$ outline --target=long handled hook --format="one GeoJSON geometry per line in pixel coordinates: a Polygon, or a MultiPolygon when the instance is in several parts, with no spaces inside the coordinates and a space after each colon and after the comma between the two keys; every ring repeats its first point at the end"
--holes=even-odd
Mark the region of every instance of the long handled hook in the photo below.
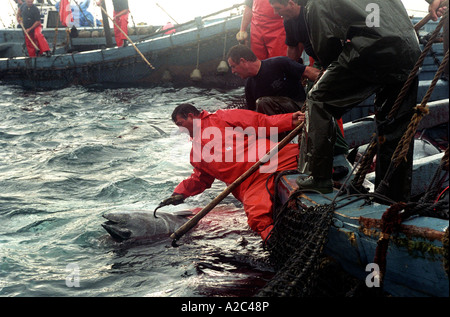
{"type": "Polygon", "coordinates": [[[154,211],[153,216],[154,214],[154,218],[158,218],[156,215],[156,211],[160,208],[164,206],[166,206],[166,204],[160,203],[156,208],[154,211]]]}

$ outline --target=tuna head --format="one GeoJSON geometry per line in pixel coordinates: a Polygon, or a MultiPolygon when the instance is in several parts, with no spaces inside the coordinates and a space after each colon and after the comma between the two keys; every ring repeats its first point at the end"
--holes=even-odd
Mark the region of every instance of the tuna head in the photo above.
{"type": "Polygon", "coordinates": [[[112,211],[105,214],[103,216],[107,221],[101,225],[111,236],[115,240],[120,242],[128,240],[141,239],[155,240],[170,236],[170,234],[174,232],[189,219],[187,217],[192,215],[192,211],[186,210],[182,211],[166,212],[161,211],[157,213],[157,218],[155,218],[152,211],[131,211],[112,211]]]}

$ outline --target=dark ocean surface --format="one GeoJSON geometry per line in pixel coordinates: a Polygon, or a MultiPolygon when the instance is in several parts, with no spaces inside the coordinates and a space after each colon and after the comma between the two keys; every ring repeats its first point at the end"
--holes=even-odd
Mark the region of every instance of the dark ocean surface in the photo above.
{"type": "MultiPolygon", "coordinates": [[[[175,186],[193,172],[189,162],[190,143],[186,135],[176,134],[177,129],[170,117],[174,107],[187,101],[201,108],[211,111],[227,107],[231,100],[240,98],[244,92],[242,88],[225,92],[213,89],[157,87],[149,88],[93,89],[75,87],[53,91],[37,92],[6,86],[0,87],[0,297],[68,296],[174,297],[253,296],[273,275],[271,269],[263,264],[265,258],[260,239],[248,227],[245,214],[239,203],[231,196],[227,198],[180,241],[180,247],[172,248],[170,239],[141,243],[116,243],[100,225],[105,221],[101,214],[114,210],[132,209],[153,211],[159,202],[171,195],[175,186]]],[[[226,187],[223,183],[216,182],[211,189],[200,195],[187,199],[183,205],[164,207],[168,211],[204,207],[226,187]]]]}

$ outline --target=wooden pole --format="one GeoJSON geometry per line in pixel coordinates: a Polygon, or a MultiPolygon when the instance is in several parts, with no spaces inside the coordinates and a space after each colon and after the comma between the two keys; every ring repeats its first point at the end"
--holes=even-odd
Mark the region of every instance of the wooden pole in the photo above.
{"type": "Polygon", "coordinates": [[[101,11],[103,24],[103,28],[105,33],[106,47],[111,48],[109,47],[113,47],[111,32],[108,19],[108,14],[107,14],[105,1],[101,1],[100,9],[101,8],[102,9],[101,11]]]}
{"type": "Polygon", "coordinates": [[[173,233],[170,237],[173,241],[172,242],[172,246],[176,246],[176,242],[186,233],[191,229],[207,214],[218,204],[225,198],[238,186],[243,182],[257,170],[260,166],[268,161],[273,155],[277,153],[287,144],[300,132],[304,125],[304,122],[302,122],[293,130],[279,143],[275,146],[268,152],[257,162],[231,184],[220,194],[192,218],[183,225],[173,233]]]}
{"type": "Polygon", "coordinates": [[[157,6],[165,13],[166,13],[166,15],[178,25],[179,24],[166,10],[159,5],[159,3],[156,3],[157,6]]]}
{"type": "MultiPolygon", "coordinates": [[[[35,48],[37,52],[38,50],[39,52],[39,47],[35,44],[26,30],[23,25],[21,18],[19,16],[19,23],[24,32],[26,36],[35,48]]],[[[18,13],[12,4],[10,0],[9,2],[17,18],[18,13]]]]}
{"type": "MultiPolygon", "coordinates": [[[[145,57],[140,51],[129,37],[120,27],[115,21],[115,20],[110,17],[107,13],[105,9],[101,6],[102,11],[114,24],[121,32],[127,39],[132,45],[136,51],[149,66],[151,69],[155,69],[153,66],[145,57]]],[[[101,3],[104,4],[104,2],[101,3]]]]}
{"type": "Polygon", "coordinates": [[[431,20],[431,14],[427,14],[425,17],[416,24],[414,26],[415,31],[417,32],[426,24],[431,20]]]}

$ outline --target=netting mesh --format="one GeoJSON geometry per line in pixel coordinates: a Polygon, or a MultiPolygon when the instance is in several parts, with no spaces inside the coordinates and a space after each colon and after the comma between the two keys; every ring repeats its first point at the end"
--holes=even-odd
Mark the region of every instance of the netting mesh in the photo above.
{"type": "MultiPolygon", "coordinates": [[[[264,246],[269,252],[269,262],[275,269],[277,273],[256,296],[265,297],[306,297],[329,296],[386,296],[382,289],[371,289],[361,287],[362,281],[352,278],[330,259],[322,254],[323,249],[327,242],[329,230],[332,223],[334,211],[344,206],[335,201],[331,204],[307,206],[301,201],[306,197],[298,190],[291,194],[287,202],[274,212],[274,228],[264,246]],[[336,280],[334,284],[332,280],[336,280]]],[[[385,219],[394,210],[400,218],[398,223],[412,216],[424,216],[448,219],[448,195],[443,194],[442,188],[448,185],[448,171],[442,175],[442,169],[448,169],[448,163],[444,156],[443,161],[428,189],[428,193],[418,202],[400,203],[391,205],[383,215],[383,227],[390,227],[390,222],[385,219]],[[442,199],[435,199],[438,195],[442,199]]],[[[443,242],[445,255],[443,259],[445,269],[448,276],[448,228],[443,242]]],[[[385,249],[377,248],[377,252],[385,260],[387,244],[385,249]]],[[[275,182],[279,182],[281,177],[292,172],[288,171],[277,176],[275,182]]],[[[277,202],[273,206],[280,206],[276,191],[272,198],[277,202]]],[[[362,195],[359,199],[363,197],[370,198],[370,194],[362,195]]],[[[380,263],[380,267],[385,267],[385,264],[380,263]]],[[[378,263],[376,256],[373,262],[378,263]]]]}
{"type": "Polygon", "coordinates": [[[266,297],[274,296],[281,297],[304,297],[311,296],[316,285],[318,272],[322,258],[321,256],[323,248],[327,240],[329,228],[331,223],[334,209],[332,205],[319,205],[311,207],[307,207],[303,205],[299,197],[301,192],[292,193],[289,199],[280,209],[276,216],[274,228],[266,244],[268,250],[270,255],[269,258],[272,265],[276,268],[277,272],[270,282],[257,294],[257,296],[266,297]]]}

